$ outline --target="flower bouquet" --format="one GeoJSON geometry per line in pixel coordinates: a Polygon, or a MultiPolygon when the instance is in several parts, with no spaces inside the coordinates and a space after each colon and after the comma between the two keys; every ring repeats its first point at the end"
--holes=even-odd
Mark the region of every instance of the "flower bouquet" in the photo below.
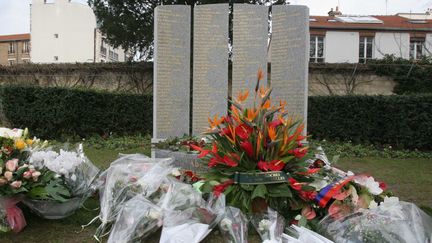
{"type": "Polygon", "coordinates": [[[228,115],[209,119],[210,128],[204,133],[211,138],[212,147],[208,148],[192,145],[190,146],[201,153],[197,156],[203,159],[209,169],[208,172],[200,175],[205,180],[201,188],[202,192],[217,195],[225,194],[228,205],[239,208],[244,213],[248,215],[265,213],[270,208],[274,209],[286,219],[289,224],[296,224],[316,229],[320,219],[330,214],[335,217],[346,212],[369,208],[370,204],[382,202],[387,192],[383,190],[384,184],[375,181],[371,176],[348,174],[332,166],[321,149],[314,157],[309,151],[309,147],[305,146],[304,126],[300,120],[292,116],[285,108],[286,102],[280,100],[277,104],[271,100],[271,89],[260,85],[263,73],[259,71],[252,103],[253,107],[246,107],[245,102],[249,97],[249,91],[241,92],[231,103],[228,115]]]}
{"type": "Polygon", "coordinates": [[[26,223],[25,219],[21,211],[16,205],[31,188],[35,184],[39,182],[39,177],[41,173],[28,163],[29,150],[38,142],[38,140],[29,138],[28,130],[0,128],[0,232],[6,232],[11,230],[16,233],[20,231],[25,227],[26,223]]]}
{"type": "Polygon", "coordinates": [[[74,152],[61,149],[57,153],[55,150],[46,148],[42,150],[40,149],[32,151],[31,155],[29,159],[31,166],[39,170],[41,179],[38,183],[33,184],[23,202],[27,206],[38,215],[44,218],[51,219],[58,219],[67,217],[74,213],[94,191],[92,185],[100,171],[84,154],[81,143],[74,152]]]}
{"type": "Polygon", "coordinates": [[[138,242],[143,240],[162,226],[162,213],[161,209],[143,196],[141,195],[137,195],[126,203],[120,212],[114,225],[108,240],[109,243],[121,243],[138,242]]]}
{"type": "Polygon", "coordinates": [[[225,213],[222,219],[219,223],[219,230],[221,231],[222,235],[226,242],[231,243],[247,243],[248,233],[248,220],[244,214],[242,213],[240,209],[229,206],[225,208],[225,213]]]}
{"type": "Polygon", "coordinates": [[[263,242],[268,243],[277,243],[282,241],[282,236],[284,229],[285,223],[285,219],[275,211],[268,207],[267,212],[252,216],[252,223],[256,230],[259,234],[263,242]]]}
{"type": "Polygon", "coordinates": [[[154,202],[159,201],[164,194],[164,189],[161,187],[165,187],[167,176],[171,174],[173,169],[170,165],[173,159],[152,159],[143,155],[133,154],[123,156],[113,162],[110,166],[101,176],[103,181],[99,189],[100,195],[100,201],[101,209],[98,217],[101,223],[95,234],[95,238],[98,239],[109,233],[111,224],[116,220],[120,212],[129,200],[133,199],[135,196],[140,195],[154,202]]]}

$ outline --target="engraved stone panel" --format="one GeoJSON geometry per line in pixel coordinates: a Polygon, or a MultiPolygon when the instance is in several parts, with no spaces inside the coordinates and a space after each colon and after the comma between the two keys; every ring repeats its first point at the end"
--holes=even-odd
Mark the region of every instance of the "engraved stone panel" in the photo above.
{"type": "MultiPolygon", "coordinates": [[[[267,57],[268,35],[268,7],[264,6],[247,4],[234,4],[233,31],[233,49],[232,96],[235,98],[240,91],[250,90],[251,95],[256,84],[258,68],[262,68],[264,72],[264,79],[263,84],[267,85],[267,57]]],[[[249,98],[249,105],[253,103],[253,99],[249,98]]]]}
{"type": "Polygon", "coordinates": [[[191,10],[190,6],[178,5],[166,5],[164,6],[159,6],[155,9],[154,34],[154,48],[155,52],[154,59],[153,128],[153,141],[155,141],[185,134],[189,134],[189,114],[190,92],[190,56],[191,24],[191,10]]]}
{"type": "Polygon", "coordinates": [[[282,6],[272,6],[272,29],[271,52],[271,72],[272,98],[273,102],[279,102],[280,99],[287,101],[287,108],[290,113],[300,116],[306,125],[307,120],[308,76],[309,50],[309,9],[305,6],[298,6],[294,5],[282,6]]]}
{"type": "Polygon", "coordinates": [[[216,115],[225,115],[227,111],[228,81],[228,26],[229,8],[228,4],[209,4],[207,5],[199,5],[194,8],[194,25],[193,38],[194,42],[193,49],[193,101],[192,124],[192,131],[194,135],[200,135],[208,126],[207,118],[216,115]]]}

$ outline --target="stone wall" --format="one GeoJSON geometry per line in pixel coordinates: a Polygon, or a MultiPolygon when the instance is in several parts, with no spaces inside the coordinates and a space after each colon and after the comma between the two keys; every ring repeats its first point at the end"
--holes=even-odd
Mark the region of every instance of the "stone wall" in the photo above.
{"type": "MultiPolygon", "coordinates": [[[[136,63],[132,64],[124,63],[111,63],[97,64],[90,63],[88,64],[59,64],[55,65],[39,64],[16,65],[11,67],[4,66],[0,66],[0,85],[9,84],[34,85],[53,87],[65,87],[86,88],[100,90],[139,93],[152,93],[153,71],[153,67],[152,63],[136,63]]],[[[335,94],[339,95],[350,94],[389,95],[393,94],[393,89],[396,84],[390,77],[384,76],[378,76],[371,70],[363,65],[347,64],[311,64],[309,70],[309,96],[335,94]]],[[[270,73],[268,78],[272,79],[270,73]]]]}

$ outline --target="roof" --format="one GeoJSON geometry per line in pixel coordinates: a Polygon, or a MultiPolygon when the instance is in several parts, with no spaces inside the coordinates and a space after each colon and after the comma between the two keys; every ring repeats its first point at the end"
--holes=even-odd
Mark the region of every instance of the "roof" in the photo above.
{"type": "Polygon", "coordinates": [[[392,15],[390,16],[369,16],[379,20],[383,23],[353,23],[341,22],[336,20],[337,17],[327,16],[310,16],[310,19],[313,19],[317,21],[310,21],[310,29],[329,29],[352,30],[391,30],[414,31],[421,31],[432,32],[432,20],[425,20],[424,23],[413,23],[412,20],[400,16],[392,15]]]}
{"type": "Polygon", "coordinates": [[[12,41],[23,40],[30,40],[30,35],[29,33],[25,33],[23,34],[6,35],[0,35],[0,42],[12,41]]]}

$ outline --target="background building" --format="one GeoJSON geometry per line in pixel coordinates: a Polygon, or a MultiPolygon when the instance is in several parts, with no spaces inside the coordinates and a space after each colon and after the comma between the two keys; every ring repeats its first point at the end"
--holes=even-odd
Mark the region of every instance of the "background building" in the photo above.
{"type": "Polygon", "coordinates": [[[30,34],[26,34],[6,35],[0,36],[0,65],[11,65],[24,63],[28,63],[30,60],[30,34]]]}
{"type": "Polygon", "coordinates": [[[121,48],[117,49],[110,47],[102,41],[102,36],[96,28],[96,19],[92,9],[88,6],[83,4],[71,2],[68,0],[58,0],[49,3],[44,0],[33,0],[31,7],[31,41],[32,45],[31,54],[31,61],[34,63],[63,63],[86,62],[119,61],[125,61],[125,53],[121,48]],[[101,51],[107,50],[105,54],[101,51]]]}
{"type": "Polygon", "coordinates": [[[409,19],[398,15],[392,16],[355,16],[333,15],[334,11],[330,11],[328,16],[310,16],[310,31],[311,35],[310,44],[310,61],[315,62],[338,63],[363,63],[370,59],[378,59],[382,58],[386,55],[394,55],[401,58],[417,60],[425,56],[432,56],[432,20],[424,19],[420,20],[414,19],[409,19]]]}

